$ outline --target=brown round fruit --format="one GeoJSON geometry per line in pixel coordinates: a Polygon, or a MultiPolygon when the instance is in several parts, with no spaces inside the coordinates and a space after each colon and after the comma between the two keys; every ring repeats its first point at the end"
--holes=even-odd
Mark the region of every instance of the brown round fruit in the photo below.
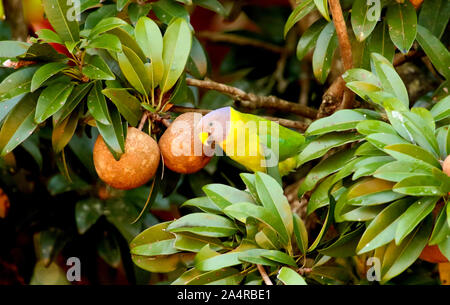
{"type": "Polygon", "coordinates": [[[428,262],[435,263],[445,263],[450,261],[441,253],[441,252],[437,245],[432,245],[434,246],[427,245],[423,250],[421,253],[419,258],[428,262]]]}
{"type": "Polygon", "coordinates": [[[126,190],[138,187],[148,182],[155,174],[159,164],[160,158],[160,150],[155,140],[143,132],[133,127],[129,127],[125,144],[125,152],[121,157],[119,161],[116,161],[103,140],[101,136],[98,137],[94,147],[93,156],[95,168],[100,178],[106,183],[115,188],[126,190]]]}
{"type": "Polygon", "coordinates": [[[177,117],[160,138],[159,145],[163,157],[164,165],[171,170],[178,173],[189,174],[199,171],[210,161],[211,157],[204,155],[203,146],[198,136],[196,136],[195,127],[201,117],[201,114],[190,112],[189,113],[185,113],[177,117]]]}

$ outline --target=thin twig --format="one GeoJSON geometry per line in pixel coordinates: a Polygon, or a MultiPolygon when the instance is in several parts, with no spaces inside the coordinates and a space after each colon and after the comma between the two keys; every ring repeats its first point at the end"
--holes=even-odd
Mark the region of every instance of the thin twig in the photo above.
{"type": "Polygon", "coordinates": [[[144,112],[141,118],[140,122],[138,126],[138,130],[142,131],[143,128],[149,116],[149,111],[144,111],[144,112]]]}
{"type": "Polygon", "coordinates": [[[273,285],[273,284],[266,272],[263,266],[259,264],[257,264],[257,267],[260,274],[262,278],[266,285],[273,285]]]}
{"type": "Polygon", "coordinates": [[[242,106],[250,109],[265,108],[274,109],[303,116],[312,119],[316,118],[317,110],[306,106],[284,100],[274,96],[259,96],[251,93],[247,93],[238,88],[208,80],[200,80],[188,78],[186,80],[187,85],[213,90],[223,93],[230,96],[236,100],[239,101],[242,106]]]}
{"type": "MultiPolygon", "coordinates": [[[[309,125],[303,122],[290,120],[288,119],[274,117],[268,116],[261,116],[264,118],[269,120],[278,122],[278,124],[279,124],[286,127],[296,129],[300,131],[305,131],[308,127],[309,125]]],[[[170,109],[171,112],[178,113],[195,112],[204,115],[212,111],[213,110],[206,109],[202,109],[180,106],[172,106],[170,109]]]]}
{"type": "Polygon", "coordinates": [[[282,53],[284,50],[284,48],[270,43],[255,39],[241,36],[233,34],[216,32],[205,31],[201,31],[196,34],[198,38],[202,38],[214,42],[221,42],[228,43],[245,46],[250,46],[267,50],[276,53],[282,53]]]}

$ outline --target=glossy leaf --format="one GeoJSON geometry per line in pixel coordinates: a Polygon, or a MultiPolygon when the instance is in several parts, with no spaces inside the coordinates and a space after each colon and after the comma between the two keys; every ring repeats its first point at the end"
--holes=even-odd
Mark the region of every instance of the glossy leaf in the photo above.
{"type": "Polygon", "coordinates": [[[110,34],[104,34],[90,40],[86,48],[94,48],[105,49],[114,52],[119,52],[122,50],[122,46],[120,41],[117,37],[117,36],[110,34]]]}
{"type": "Polygon", "coordinates": [[[52,137],[52,146],[55,153],[61,152],[64,148],[70,141],[75,132],[78,122],[80,115],[80,110],[75,110],[72,114],[62,121],[57,122],[53,128],[52,137]]]}
{"type": "Polygon", "coordinates": [[[295,271],[290,268],[286,267],[282,267],[279,272],[277,276],[278,279],[286,285],[307,285],[304,279],[295,271]]]}
{"type": "Polygon", "coordinates": [[[354,129],[358,123],[362,121],[367,119],[367,115],[360,112],[356,110],[344,109],[346,110],[340,110],[329,116],[315,121],[311,123],[305,133],[307,135],[320,135],[326,133],[354,129]]]}
{"type": "Polygon", "coordinates": [[[375,3],[368,2],[365,0],[355,0],[353,3],[351,13],[351,21],[352,27],[356,37],[360,41],[364,41],[371,33],[374,29],[380,17],[381,11],[380,3],[375,2],[375,3]],[[370,6],[369,3],[374,4],[370,6]]]}
{"type": "Polygon", "coordinates": [[[82,68],[82,73],[88,77],[92,80],[114,80],[115,76],[114,75],[105,62],[100,56],[96,55],[88,58],[86,65],[82,68]]]}
{"type": "Polygon", "coordinates": [[[401,3],[396,3],[389,5],[387,10],[386,17],[389,28],[389,34],[392,41],[403,54],[407,53],[411,47],[416,37],[417,29],[417,16],[413,5],[408,1],[401,3]]]}
{"type": "Polygon", "coordinates": [[[95,198],[88,198],[90,199],[83,200],[76,203],[75,208],[75,219],[77,226],[79,234],[84,234],[88,229],[94,225],[103,213],[102,204],[100,200],[95,198]]]}
{"type": "Polygon", "coordinates": [[[441,41],[437,38],[426,28],[419,25],[417,35],[417,40],[434,66],[446,79],[450,79],[450,68],[449,70],[450,62],[450,53],[441,41]]]}
{"type": "Polygon", "coordinates": [[[31,82],[32,78],[38,67],[26,67],[12,73],[7,76],[0,84],[0,102],[6,100],[10,99],[19,95],[30,91],[31,82]]]}
{"type": "Polygon", "coordinates": [[[310,26],[302,35],[299,40],[297,45],[296,54],[298,60],[302,60],[307,53],[315,47],[318,38],[324,27],[325,27],[327,23],[325,21],[321,19],[321,20],[317,21],[310,26]]]}
{"type": "Polygon", "coordinates": [[[430,167],[422,163],[410,161],[395,161],[384,165],[378,168],[373,175],[374,177],[385,180],[396,182],[398,182],[408,177],[423,175],[426,176],[431,176],[431,171],[430,167]]]}
{"type": "Polygon", "coordinates": [[[321,32],[317,40],[315,49],[313,55],[312,63],[313,67],[313,72],[315,77],[319,82],[323,84],[326,80],[329,73],[331,69],[331,65],[335,49],[337,48],[338,42],[334,25],[331,21],[321,32]]]}
{"type": "Polygon", "coordinates": [[[119,111],[129,123],[132,126],[136,126],[141,118],[142,114],[139,101],[125,89],[120,88],[120,89],[108,88],[102,90],[102,93],[110,99],[117,107],[119,111]]]}
{"type": "Polygon", "coordinates": [[[111,124],[111,119],[109,113],[108,107],[104,96],[102,93],[102,86],[101,82],[95,82],[93,87],[88,96],[87,101],[88,110],[95,120],[100,122],[106,125],[111,124]]]}
{"type": "Polygon", "coordinates": [[[223,237],[230,236],[236,233],[237,229],[233,222],[226,218],[215,214],[199,213],[191,213],[175,221],[168,226],[168,230],[175,233],[178,232],[188,232],[200,235],[212,237],[223,237]]]}
{"type": "Polygon", "coordinates": [[[235,188],[226,185],[220,184],[208,184],[202,188],[205,193],[212,202],[223,211],[227,207],[233,204],[241,202],[253,202],[253,198],[247,193],[243,191],[238,190],[235,188]]]}
{"type": "Polygon", "coordinates": [[[331,21],[328,11],[328,0],[314,0],[314,3],[317,8],[323,17],[329,22],[331,21]]]}
{"type": "Polygon", "coordinates": [[[435,36],[440,39],[446,27],[450,17],[450,3],[445,0],[429,0],[423,2],[421,6],[418,23],[422,26],[427,29],[435,36]]]}
{"type": "Polygon", "coordinates": [[[116,160],[119,160],[120,156],[125,152],[125,138],[122,123],[119,112],[114,108],[110,113],[112,124],[108,125],[103,124],[100,122],[96,122],[96,124],[100,134],[105,142],[105,143],[116,160]]]}
{"type": "Polygon", "coordinates": [[[148,95],[152,86],[152,81],[148,72],[144,66],[144,63],[140,59],[137,54],[132,51],[129,47],[123,46],[123,52],[117,54],[120,67],[122,72],[130,84],[140,93],[144,95],[148,95]]]}
{"type": "Polygon", "coordinates": [[[396,184],[393,189],[396,192],[408,195],[419,196],[441,196],[445,195],[445,192],[441,186],[441,181],[437,180],[430,176],[426,176],[420,175],[422,176],[413,176],[405,178],[396,184]]]}
{"type": "Polygon", "coordinates": [[[394,239],[400,216],[407,210],[411,202],[410,197],[393,202],[384,209],[372,220],[358,243],[357,250],[358,254],[366,253],[382,246],[388,243],[394,239]]]}
{"type": "Polygon", "coordinates": [[[192,39],[192,35],[188,25],[184,19],[179,18],[171,22],[166,31],[163,38],[163,53],[164,73],[160,85],[162,93],[164,93],[171,89],[181,75],[185,67],[191,49],[192,39]]]}
{"type": "Polygon", "coordinates": [[[439,198],[440,197],[421,197],[411,205],[409,207],[406,212],[401,215],[398,220],[398,224],[395,233],[395,242],[398,246],[408,234],[410,234],[419,223],[432,212],[439,198]]]}
{"type": "Polygon", "coordinates": [[[143,51],[147,58],[149,58],[152,64],[152,75],[151,80],[153,81],[152,88],[154,88],[159,84],[163,77],[164,73],[164,65],[162,57],[163,47],[163,39],[159,28],[154,21],[147,17],[142,17],[137,21],[135,32],[136,40],[139,45],[143,51]]]}
{"type": "Polygon", "coordinates": [[[384,146],[384,150],[395,158],[400,161],[421,161],[428,164],[439,168],[440,166],[438,161],[431,153],[416,145],[408,144],[396,144],[392,145],[384,146]]]}
{"type": "Polygon", "coordinates": [[[362,136],[356,134],[348,133],[332,133],[321,136],[310,143],[305,147],[298,157],[297,162],[297,167],[309,161],[323,156],[326,152],[332,148],[356,141],[362,138],[362,136]]]}
{"type": "Polygon", "coordinates": [[[450,95],[442,99],[435,104],[430,111],[434,118],[434,120],[439,121],[446,118],[450,117],[450,95]]]}
{"type": "Polygon", "coordinates": [[[286,22],[284,29],[284,36],[286,37],[287,34],[290,29],[299,21],[308,14],[316,8],[315,4],[313,0],[304,0],[297,6],[296,7],[290,15],[287,21],[286,22]]]}
{"type": "Polygon", "coordinates": [[[0,130],[0,156],[2,157],[11,151],[31,135],[38,125],[34,122],[34,118],[36,103],[35,96],[29,94],[22,98],[18,103],[9,113],[4,122],[0,130]]]}
{"type": "Polygon", "coordinates": [[[392,63],[394,56],[395,51],[395,47],[389,35],[389,31],[387,23],[384,19],[383,21],[379,22],[375,28],[370,36],[368,44],[368,48],[370,53],[377,53],[385,57],[388,61],[392,63]]]}
{"type": "Polygon", "coordinates": [[[89,37],[93,38],[102,33],[104,33],[118,27],[120,27],[128,24],[123,20],[119,18],[115,17],[108,17],[103,19],[99,22],[96,25],[90,32],[89,37]]]}
{"type": "Polygon", "coordinates": [[[63,107],[66,101],[71,93],[73,89],[74,85],[73,83],[67,83],[61,82],[48,87],[43,90],[38,99],[36,108],[35,119],[36,123],[41,123],[54,114],[63,107]]]}
{"type": "Polygon", "coordinates": [[[79,28],[77,20],[80,17],[76,15],[78,13],[76,8],[74,6],[70,6],[70,1],[69,3],[65,0],[43,0],[42,2],[47,19],[49,20],[52,26],[62,39],[63,41],[68,42],[77,42],[79,39],[79,28]]]}
{"type": "Polygon", "coordinates": [[[39,68],[35,73],[31,81],[31,85],[30,89],[32,92],[39,88],[43,83],[51,77],[55,75],[65,69],[68,66],[64,63],[58,62],[53,62],[44,65],[39,68]]]}

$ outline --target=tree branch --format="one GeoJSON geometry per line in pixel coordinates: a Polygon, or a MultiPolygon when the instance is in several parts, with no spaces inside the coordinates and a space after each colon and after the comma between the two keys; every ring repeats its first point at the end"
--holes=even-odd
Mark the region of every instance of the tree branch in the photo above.
{"type": "MultiPolygon", "coordinates": [[[[349,69],[351,69],[353,65],[352,52],[350,41],[348,36],[347,27],[343,15],[341,6],[339,0],[330,0],[329,4],[339,43],[340,52],[344,68],[344,72],[349,69]]],[[[344,91],[342,101],[340,105],[340,109],[352,108],[353,105],[354,93],[350,90],[344,86],[344,91]]]]}
{"type": "Polygon", "coordinates": [[[12,33],[12,40],[26,41],[28,34],[28,29],[24,19],[24,15],[23,11],[22,0],[3,0],[4,14],[5,12],[6,22],[10,25],[12,33]]]}
{"type": "Polygon", "coordinates": [[[250,46],[267,50],[271,52],[278,53],[283,53],[285,48],[270,43],[255,39],[241,36],[233,34],[216,32],[206,31],[201,31],[196,34],[198,38],[202,38],[214,42],[221,42],[234,44],[244,46],[250,46]]]}
{"type": "Polygon", "coordinates": [[[317,115],[317,110],[300,104],[291,102],[272,96],[259,96],[251,93],[247,93],[240,89],[234,87],[208,80],[200,80],[187,78],[186,81],[187,85],[213,90],[223,93],[230,96],[239,102],[244,107],[252,109],[263,108],[274,109],[303,116],[311,119],[315,119],[317,115]]]}
{"type": "Polygon", "coordinates": [[[263,266],[259,264],[257,264],[257,268],[262,278],[266,285],[273,285],[263,266]]]}

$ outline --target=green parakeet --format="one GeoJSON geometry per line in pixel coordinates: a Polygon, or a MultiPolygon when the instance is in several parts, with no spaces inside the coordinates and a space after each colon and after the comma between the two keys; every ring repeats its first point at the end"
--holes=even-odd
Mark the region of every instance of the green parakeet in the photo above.
{"type": "Polygon", "coordinates": [[[285,174],[297,166],[294,156],[298,155],[305,140],[304,136],[297,132],[284,127],[275,122],[260,117],[256,115],[242,113],[230,107],[225,107],[213,111],[204,116],[199,122],[200,138],[203,144],[210,145],[213,143],[220,146],[225,153],[232,159],[241,164],[251,171],[255,171],[267,172],[267,168],[278,165],[281,175],[285,174]]]}

